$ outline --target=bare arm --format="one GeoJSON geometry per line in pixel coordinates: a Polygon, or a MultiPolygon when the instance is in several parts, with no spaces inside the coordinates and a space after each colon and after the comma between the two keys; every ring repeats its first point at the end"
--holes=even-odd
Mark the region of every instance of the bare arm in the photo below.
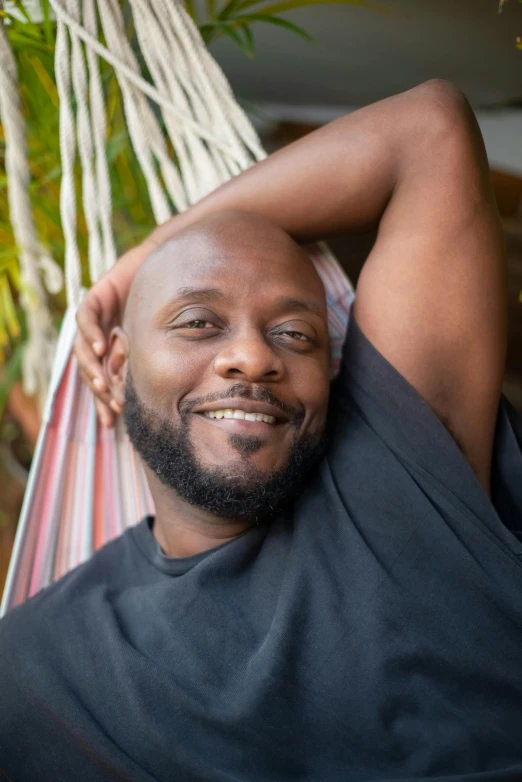
{"type": "MultiPolygon", "coordinates": [[[[505,277],[501,232],[491,191],[485,153],[476,122],[463,96],[452,86],[436,80],[360,110],[313,133],[238,176],[187,211],[155,229],[145,246],[135,249],[127,264],[132,272],[154,245],[209,213],[229,208],[262,213],[298,239],[307,240],[379,225],[377,241],[365,265],[358,284],[355,314],[359,325],[384,356],[406,377],[444,421],[466,454],[484,486],[488,488],[493,435],[504,361],[506,332],[505,277]]],[[[77,317],[81,328],[85,310],[77,317]]]]}

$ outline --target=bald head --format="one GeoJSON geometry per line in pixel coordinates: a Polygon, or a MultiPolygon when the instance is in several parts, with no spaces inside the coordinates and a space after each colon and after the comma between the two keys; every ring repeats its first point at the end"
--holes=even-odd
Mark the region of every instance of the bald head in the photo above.
{"type": "Polygon", "coordinates": [[[325,296],[322,283],[308,255],[283,231],[260,216],[240,212],[218,213],[177,234],[148,257],[135,277],[126,310],[123,329],[114,329],[106,368],[113,396],[123,409],[129,437],[151,469],[150,484],[155,502],[161,502],[163,488],[154,497],[155,475],[191,503],[221,514],[241,506],[247,515],[255,507],[277,503],[301,477],[296,467],[316,458],[325,424],[329,389],[329,344],[325,296]]]}
{"type": "Polygon", "coordinates": [[[323,302],[325,314],[324,288],[312,261],[305,251],[283,230],[262,216],[240,211],[227,211],[214,214],[186,228],[154,250],[139,268],[132,285],[126,306],[124,325],[129,334],[140,312],[142,316],[151,311],[155,301],[168,295],[176,286],[186,288],[198,286],[211,268],[216,273],[228,271],[227,278],[234,277],[233,283],[239,284],[250,266],[261,277],[276,272],[279,277],[301,282],[303,290],[313,295],[318,302],[323,302]]]}

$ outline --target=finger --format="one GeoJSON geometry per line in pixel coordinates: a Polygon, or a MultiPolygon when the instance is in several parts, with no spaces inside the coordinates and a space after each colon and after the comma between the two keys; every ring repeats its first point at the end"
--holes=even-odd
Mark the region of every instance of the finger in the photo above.
{"type": "Polygon", "coordinates": [[[82,380],[85,384],[90,390],[95,398],[100,400],[104,404],[109,406],[112,398],[110,391],[104,392],[99,392],[93,383],[90,377],[82,370],[80,370],[80,376],[82,380]]]}
{"type": "Polygon", "coordinates": [[[81,333],[78,333],[75,339],[74,346],[74,351],[76,355],[80,369],[89,377],[88,384],[95,393],[102,393],[108,391],[108,386],[100,359],[96,357],[88,343],[81,333]]]}
{"type": "Polygon", "coordinates": [[[84,373],[80,373],[82,380],[85,384],[90,390],[93,394],[94,398],[107,406],[110,406],[112,400],[112,396],[110,391],[106,392],[98,392],[91,382],[89,377],[84,373]]]}
{"type": "Polygon", "coordinates": [[[102,313],[101,304],[96,294],[92,291],[85,297],[76,314],[76,319],[79,331],[97,356],[100,357],[104,355],[106,348],[106,339],[100,325],[102,318],[102,313]]]}
{"type": "Polygon", "coordinates": [[[124,411],[122,407],[113,397],[110,401],[110,407],[116,414],[120,414],[124,411]]]}
{"type": "Polygon", "coordinates": [[[115,416],[108,406],[99,399],[95,397],[95,405],[99,420],[104,427],[110,428],[114,426],[115,420],[115,416]]]}
{"type": "Polygon", "coordinates": [[[84,364],[79,362],[79,367],[82,379],[93,393],[97,396],[103,398],[107,395],[110,400],[111,394],[106,381],[103,377],[103,371],[101,368],[99,374],[93,375],[91,368],[85,368],[84,364]]]}

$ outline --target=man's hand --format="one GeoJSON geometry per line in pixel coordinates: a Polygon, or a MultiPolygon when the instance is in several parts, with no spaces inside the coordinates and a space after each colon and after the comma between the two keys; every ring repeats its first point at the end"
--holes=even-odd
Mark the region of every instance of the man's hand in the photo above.
{"type": "Polygon", "coordinates": [[[149,238],[120,258],[116,265],[98,282],[91,289],[80,306],[76,316],[78,332],[74,345],[74,350],[79,364],[81,377],[93,392],[97,411],[102,424],[109,427],[114,424],[115,413],[122,411],[111,397],[103,368],[103,358],[107,350],[110,332],[113,326],[121,322],[128,294],[137,269],[143,261],[158,244],[149,238]]]}

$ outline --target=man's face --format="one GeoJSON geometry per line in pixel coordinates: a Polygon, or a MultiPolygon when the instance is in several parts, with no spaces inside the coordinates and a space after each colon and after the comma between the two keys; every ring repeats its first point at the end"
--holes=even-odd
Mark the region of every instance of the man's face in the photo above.
{"type": "MultiPolygon", "coordinates": [[[[307,467],[312,455],[317,456],[327,412],[329,351],[326,311],[323,287],[310,261],[286,235],[258,218],[222,219],[160,248],[133,287],[125,328],[129,332],[130,352],[127,369],[125,414],[130,436],[154,472],[165,472],[165,449],[176,443],[177,471],[187,461],[200,473],[244,492],[283,476],[293,462],[307,467]],[[163,469],[153,461],[162,448],[163,469]]],[[[165,484],[173,480],[159,474],[165,484]]]]}

